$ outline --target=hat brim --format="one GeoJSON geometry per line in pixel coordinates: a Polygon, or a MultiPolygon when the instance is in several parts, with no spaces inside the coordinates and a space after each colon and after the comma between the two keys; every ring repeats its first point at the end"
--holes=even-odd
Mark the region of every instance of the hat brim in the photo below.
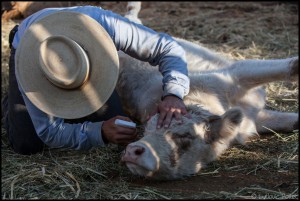
{"type": "Polygon", "coordinates": [[[110,96],[115,88],[117,82],[119,71],[119,61],[116,48],[112,40],[106,31],[100,24],[90,17],[80,13],[63,11],[51,14],[39,20],[30,26],[25,32],[16,50],[16,75],[21,86],[27,96],[34,105],[46,113],[54,116],[69,119],[81,118],[88,115],[96,111],[103,106],[110,96]],[[79,88],[71,90],[62,89],[54,85],[46,79],[39,66],[39,44],[50,36],[55,36],[60,35],[66,36],[78,43],[86,52],[88,56],[90,64],[89,78],[84,85],[79,88]]]}

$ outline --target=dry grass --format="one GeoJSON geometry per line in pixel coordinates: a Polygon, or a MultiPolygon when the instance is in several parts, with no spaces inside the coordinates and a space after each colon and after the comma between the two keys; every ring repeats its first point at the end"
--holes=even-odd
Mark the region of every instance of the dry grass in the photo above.
{"type": "MultiPolygon", "coordinates": [[[[270,130],[270,135],[254,140],[246,146],[237,145],[227,151],[219,160],[212,163],[205,169],[199,173],[198,177],[215,179],[225,174],[234,174],[257,179],[238,190],[226,191],[196,191],[192,194],[165,190],[161,188],[145,185],[134,185],[135,178],[122,166],[118,164],[120,154],[117,147],[113,145],[102,149],[95,149],[84,152],[45,148],[44,152],[30,156],[26,156],[15,154],[8,145],[6,132],[2,127],[1,134],[1,193],[2,199],[205,199],[298,199],[298,137],[299,133],[297,129],[292,133],[276,133],[270,130]],[[275,186],[264,186],[262,180],[278,180],[275,186]],[[286,183],[285,176],[295,178],[292,182],[286,183]]],[[[258,3],[250,2],[246,3],[232,2],[163,2],[159,4],[154,2],[144,2],[140,16],[144,24],[158,31],[166,32],[174,36],[181,37],[191,40],[223,53],[230,57],[238,59],[258,59],[281,58],[298,55],[298,43],[299,39],[298,26],[298,4],[281,4],[272,2],[258,3]],[[180,15],[185,17],[179,19],[180,15]]],[[[276,82],[267,85],[268,99],[267,106],[276,110],[298,112],[298,83],[276,82]]],[[[2,25],[2,68],[1,72],[2,78],[1,95],[6,94],[8,81],[8,59],[9,51],[7,39],[9,31],[15,23],[11,21],[2,25]]],[[[120,13],[123,3],[111,2],[104,2],[102,6],[120,13]]]]}

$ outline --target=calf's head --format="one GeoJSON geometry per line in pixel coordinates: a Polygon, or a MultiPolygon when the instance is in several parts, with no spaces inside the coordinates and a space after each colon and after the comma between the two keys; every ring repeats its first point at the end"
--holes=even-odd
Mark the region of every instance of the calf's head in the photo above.
{"type": "Polygon", "coordinates": [[[125,163],[129,170],[134,174],[152,179],[167,180],[178,179],[193,175],[209,162],[213,160],[225,150],[235,138],[238,133],[239,127],[243,117],[241,110],[236,108],[229,110],[221,116],[212,115],[207,110],[197,109],[193,108],[189,111],[191,118],[183,117],[183,124],[178,124],[174,119],[169,128],[156,129],[156,124],[158,115],[154,115],[147,123],[145,127],[144,137],[137,141],[129,144],[124,151],[121,161],[125,163]]]}

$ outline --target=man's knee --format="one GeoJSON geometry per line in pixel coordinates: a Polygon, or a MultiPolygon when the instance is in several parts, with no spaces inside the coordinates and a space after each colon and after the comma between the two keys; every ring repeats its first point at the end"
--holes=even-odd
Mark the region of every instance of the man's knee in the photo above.
{"type": "Polygon", "coordinates": [[[9,138],[10,144],[12,148],[16,153],[24,155],[28,155],[35,154],[42,151],[44,147],[44,145],[40,139],[33,138],[29,138],[27,139],[23,137],[16,137],[26,133],[10,133],[12,132],[11,129],[7,132],[9,132],[9,138]]]}
{"type": "Polygon", "coordinates": [[[38,153],[43,151],[43,146],[39,146],[33,145],[31,142],[30,144],[25,142],[15,142],[11,144],[11,146],[14,151],[15,152],[19,154],[26,155],[30,155],[38,153]]]}
{"type": "Polygon", "coordinates": [[[34,154],[39,152],[43,150],[44,146],[44,144],[41,140],[37,135],[32,125],[30,123],[29,125],[24,122],[24,124],[23,124],[19,122],[15,123],[16,119],[13,119],[8,117],[8,121],[7,132],[11,147],[17,153],[27,155],[34,154]]]}

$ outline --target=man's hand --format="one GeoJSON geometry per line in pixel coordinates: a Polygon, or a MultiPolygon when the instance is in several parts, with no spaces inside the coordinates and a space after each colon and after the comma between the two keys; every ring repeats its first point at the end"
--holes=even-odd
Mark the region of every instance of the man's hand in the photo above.
{"type": "Polygon", "coordinates": [[[132,122],[128,117],[121,116],[117,116],[115,117],[110,119],[104,122],[103,121],[102,130],[102,137],[106,140],[111,143],[117,144],[126,145],[135,140],[137,136],[136,128],[130,128],[122,126],[116,125],[115,122],[116,119],[119,119],[132,122]]]}
{"type": "Polygon", "coordinates": [[[169,95],[164,98],[162,102],[159,103],[158,108],[159,118],[157,124],[157,128],[161,128],[163,126],[166,128],[168,128],[170,124],[173,117],[180,123],[182,123],[182,115],[187,115],[188,113],[185,105],[181,99],[175,96],[171,95],[169,95]]]}

